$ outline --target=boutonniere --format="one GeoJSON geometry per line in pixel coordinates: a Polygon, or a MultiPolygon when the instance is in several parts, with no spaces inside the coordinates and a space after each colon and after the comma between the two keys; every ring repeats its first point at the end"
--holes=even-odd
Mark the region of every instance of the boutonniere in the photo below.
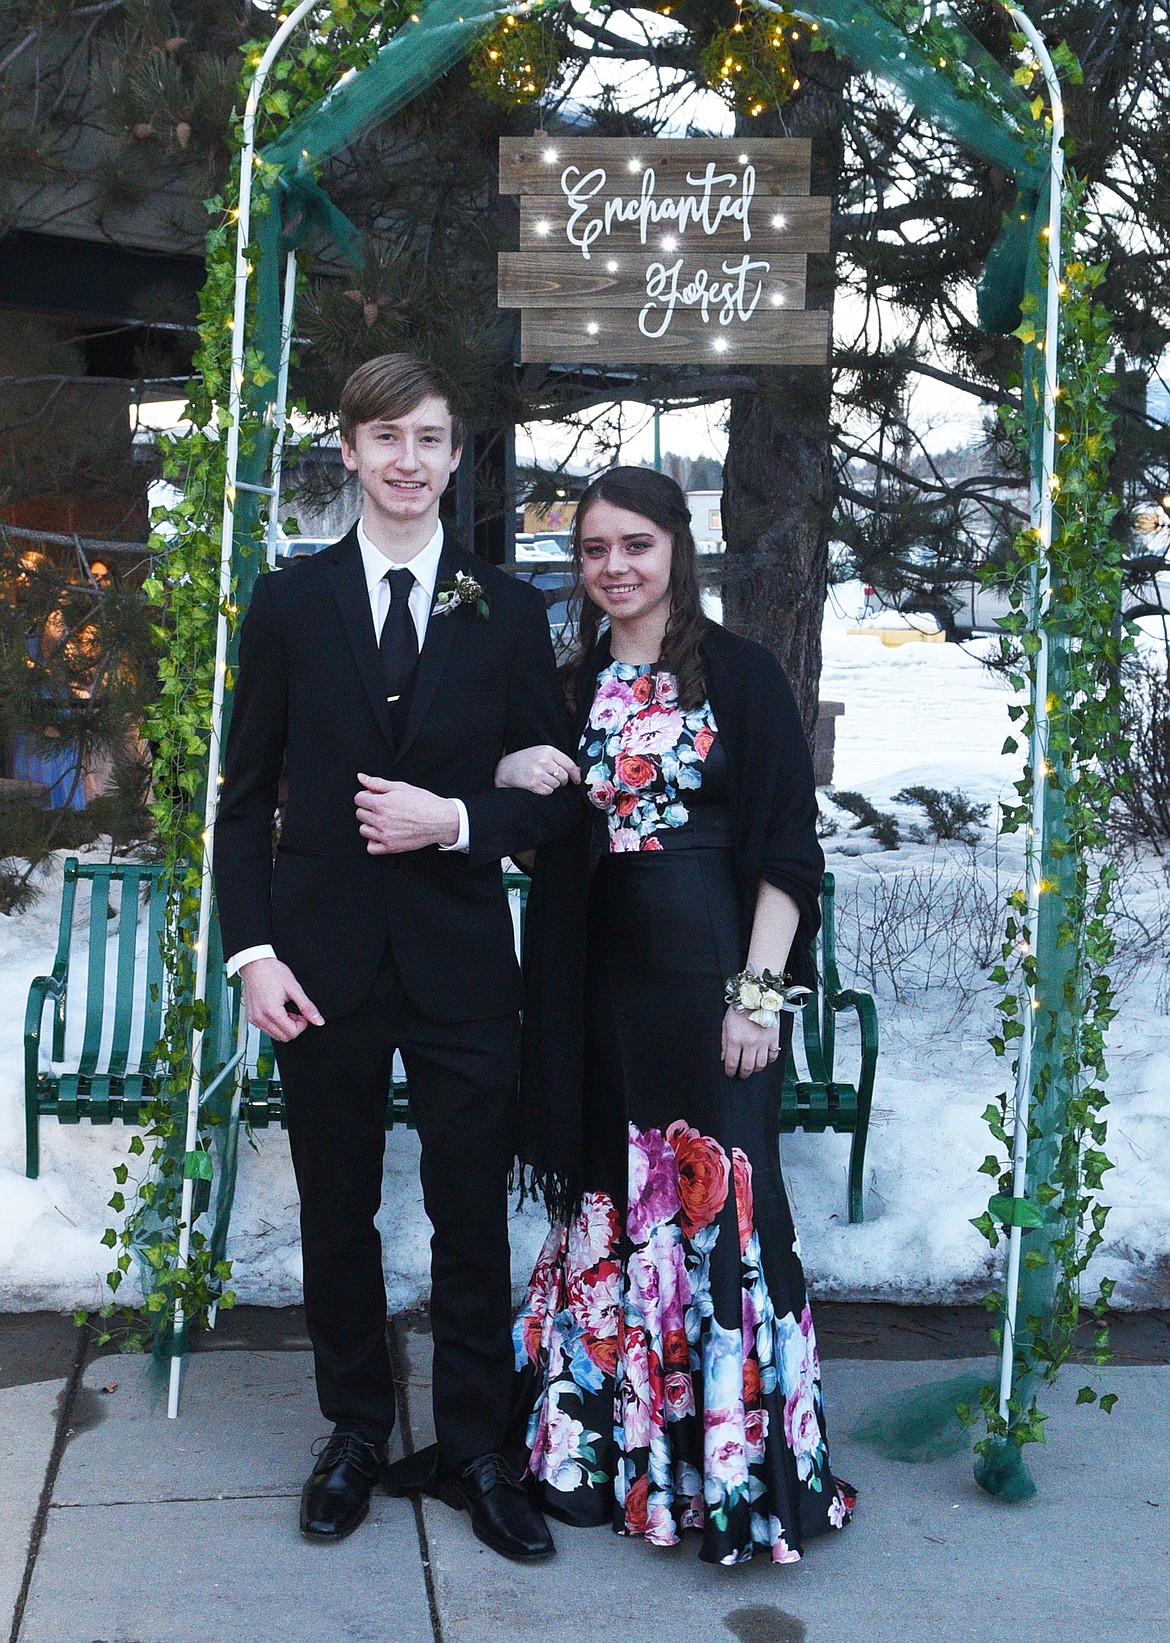
{"type": "Polygon", "coordinates": [[[470,607],[475,609],[478,615],[485,619],[489,618],[489,605],[482,586],[473,576],[457,571],[454,582],[439,583],[433,609],[433,615],[445,615],[461,607],[470,607]]]}

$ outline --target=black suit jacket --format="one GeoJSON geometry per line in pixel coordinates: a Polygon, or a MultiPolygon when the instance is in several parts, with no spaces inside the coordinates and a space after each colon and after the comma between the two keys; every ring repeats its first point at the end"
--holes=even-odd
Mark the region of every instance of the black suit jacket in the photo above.
{"type": "Polygon", "coordinates": [[[327,1019],[356,1007],[368,993],[389,938],[407,996],[426,1013],[445,1020],[474,1020],[514,1012],[522,1003],[512,924],[501,882],[500,857],[544,843],[570,829],[581,813],[575,788],[546,797],[492,786],[500,755],[538,742],[567,746],[567,724],[543,602],[538,592],[447,542],[439,566],[438,587],[463,570],[482,583],[490,609],[487,620],[467,606],[429,618],[405,728],[396,738],[387,703],[356,528],[332,547],[258,580],[243,625],[214,850],[215,885],[225,955],[270,942],[327,1019]],[[371,856],[358,830],[354,807],[358,771],[411,783],[466,803],[471,833],[468,854],[428,849],[396,856],[371,856]],[[282,769],[288,784],[280,842],[273,862],[272,827],[282,769]]]}

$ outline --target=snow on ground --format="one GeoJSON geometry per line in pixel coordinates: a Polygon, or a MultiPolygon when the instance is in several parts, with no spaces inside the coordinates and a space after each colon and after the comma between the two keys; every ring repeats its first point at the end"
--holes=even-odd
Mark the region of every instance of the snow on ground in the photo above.
{"type": "MultiPolygon", "coordinates": [[[[980,1114],[1004,1085],[1006,1068],[987,1047],[994,995],[983,978],[1002,917],[1003,897],[1022,871],[1018,843],[994,837],[995,808],[1018,774],[1018,761],[1000,751],[1009,729],[1007,691],[967,647],[918,643],[886,648],[877,637],[847,634],[862,608],[859,586],[835,589],[825,616],[823,698],[846,703],[837,725],[836,787],[860,791],[908,825],[923,818],[916,808],[891,802],[906,784],[959,789],[992,811],[979,847],[911,843],[884,853],[841,812],[824,806],[840,827],[824,844],[838,887],[839,960],[843,979],[876,994],[882,1039],[867,1163],[865,1223],[850,1227],[846,1209],[847,1136],[794,1135],[783,1139],[784,1165],[810,1281],[822,1295],[928,1302],[975,1298],[993,1281],[992,1256],[969,1220],[984,1208],[991,1187],[977,1167],[993,1146],[980,1114]]],[[[107,1260],[98,1240],[113,1215],[105,1208],[127,1137],[124,1128],[41,1124],[42,1174],[34,1183],[23,1178],[22,1029],[28,982],[51,966],[58,920],[60,864],[31,912],[0,920],[0,1308],[68,1307],[94,1302],[107,1260]]],[[[1170,890],[1156,857],[1129,863],[1124,876],[1119,1014],[1110,1036],[1110,1215],[1106,1247],[1092,1274],[1118,1278],[1117,1302],[1136,1307],[1170,1305],[1170,1140],[1165,1093],[1170,1077],[1170,890]]],[[[243,1146],[230,1249],[240,1301],[285,1305],[301,1297],[295,1192],[285,1136],[258,1130],[252,1147],[243,1146]]],[[[389,1305],[396,1310],[425,1297],[428,1237],[417,1180],[417,1140],[397,1130],[388,1137],[383,1231],[389,1305]]],[[[514,1220],[514,1277],[523,1282],[542,1234],[542,1217],[530,1208],[514,1220]]],[[[839,1033],[838,1076],[855,1076],[857,1033],[846,1024],[839,1033]]]]}

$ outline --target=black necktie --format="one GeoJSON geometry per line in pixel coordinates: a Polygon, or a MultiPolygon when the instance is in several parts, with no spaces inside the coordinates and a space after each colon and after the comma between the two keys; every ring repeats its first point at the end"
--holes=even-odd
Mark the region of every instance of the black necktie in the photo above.
{"type": "Polygon", "coordinates": [[[406,705],[409,688],[419,655],[417,634],[409,607],[409,597],[415,581],[414,573],[405,568],[389,569],[384,578],[390,589],[390,605],[381,630],[379,645],[388,699],[394,719],[401,723],[406,705]]]}

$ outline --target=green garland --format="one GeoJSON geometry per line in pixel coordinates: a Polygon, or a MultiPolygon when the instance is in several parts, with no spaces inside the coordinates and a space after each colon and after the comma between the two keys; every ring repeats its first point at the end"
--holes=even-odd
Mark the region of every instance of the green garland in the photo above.
{"type": "MultiPolygon", "coordinates": [[[[1068,1091],[1067,1121],[1053,1167],[1035,1195],[1058,1229],[1047,1254],[1024,1243],[1026,1268],[1056,1263],[1056,1302],[1050,1332],[1030,1318],[1016,1352],[1017,1375],[1051,1381],[1071,1354],[1079,1316],[1081,1277],[1101,1243],[1108,1209],[1099,1199],[1103,1176],[1112,1166],[1106,1152],[1105,1039],[1116,1010],[1108,968],[1115,948],[1108,917],[1116,870],[1108,858],[1107,824],[1112,798],[1107,775],[1108,759],[1122,744],[1121,664],[1133,638],[1118,631],[1124,549],[1110,531],[1117,504],[1109,485],[1113,416],[1109,403],[1112,327],[1109,314],[1094,298],[1105,272],[1070,255],[1062,272],[1056,483],[1058,503],[1050,561],[1058,594],[1043,625],[1067,644],[1068,662],[1062,690],[1049,696],[1051,791],[1064,802],[1060,857],[1071,866],[1063,885],[1045,880],[1043,892],[1059,899],[1059,943],[1072,949],[1075,996],[1065,996],[1056,1034],[1034,1085],[1034,1101],[1044,1100],[1055,1064],[1068,1091]]],[[[998,1057],[1009,1057],[1020,1041],[1024,989],[1036,980],[1036,956],[1022,951],[1027,937],[1027,898],[1023,888],[1011,896],[1000,961],[990,978],[1005,991],[998,1001],[999,1028],[990,1041],[998,1057]]],[[[1004,624],[1003,654],[1016,690],[1033,688],[1040,640],[1029,626],[1030,585],[1040,546],[1034,529],[1018,534],[1010,567],[1012,615],[1004,624]]],[[[1043,1418],[1033,1394],[1025,1407],[1014,1400],[1008,1423],[998,1413],[998,1389],[986,1386],[980,1397],[987,1432],[976,1447],[983,1453],[1004,1437],[1021,1446],[1042,1439],[1043,1418]]],[[[1003,831],[1018,832],[1029,826],[1035,772],[1029,766],[1017,786],[1017,800],[1003,808],[1003,831]]],[[[1084,186],[1073,180],[1066,193],[1062,241],[1071,249],[1085,231],[1084,186]]],[[[1096,1362],[1110,1357],[1105,1313],[1115,1284],[1104,1279],[1094,1302],[1096,1362]]],[[[1010,1155],[1010,1100],[1006,1091],[984,1114],[996,1142],[1010,1155]]],[[[980,1170],[996,1178],[1001,1199],[1012,1194],[1012,1170],[1002,1154],[989,1155],[980,1170]]],[[[1029,440],[1023,412],[1004,413],[1006,427],[1025,457],[1029,440]]],[[[1036,342],[1036,298],[1031,297],[1017,335],[1025,346],[1036,342]]],[[[1002,1233],[991,1208],[973,1222],[995,1249],[1002,1233]]],[[[1032,707],[1010,709],[1025,743],[1034,728],[1032,707]]],[[[1084,1386],[1077,1401],[1098,1402],[1094,1389],[1084,1386]]],[[[1109,1412],[1116,1398],[1109,1392],[1098,1401],[1109,1412]]],[[[1019,744],[1013,735],[1004,750],[1013,753],[1019,744]]],[[[1003,1303],[998,1294],[988,1302],[997,1311],[1003,1303]]]]}
{"type": "MultiPolygon", "coordinates": [[[[183,1175],[210,1176],[210,1160],[187,1160],[184,1149],[193,1032],[209,1025],[208,1007],[194,1005],[194,952],[201,881],[203,790],[208,763],[223,497],[237,213],[218,195],[205,203],[214,223],[206,239],[206,280],[199,299],[199,338],[184,416],[191,431],[162,440],[163,475],[183,493],[174,507],[155,510],[150,546],[158,568],[144,587],[156,610],[155,631],[162,653],[157,697],[146,730],[155,750],[152,812],[163,852],[168,905],[162,947],[169,987],[157,1057],[159,1094],[142,1113],[143,1133],[132,1136],[128,1149],[139,1173],[120,1162],[109,1207],[124,1220],[104,1233],[102,1243],[118,1254],[107,1279],[111,1298],[100,1308],[102,1341],[109,1339],[119,1310],[116,1294],[135,1261],[141,1275],[145,1312],[122,1308],[119,1322],[129,1349],[164,1342],[178,1302],[188,1322],[204,1320],[212,1306],[232,1306],[229,1261],[216,1259],[205,1234],[194,1229],[186,1266],[178,1260],[183,1175]]],[[[336,0],[299,47],[290,48],[275,64],[260,101],[257,126],[259,141],[276,136],[298,114],[316,104],[347,70],[364,68],[410,14],[408,4],[369,0],[336,0]]],[[[248,393],[272,379],[255,350],[246,353],[240,453],[253,449],[261,422],[248,393]]],[[[266,42],[246,45],[237,106],[242,108],[266,42]]],[[[253,215],[259,218],[267,205],[262,186],[272,178],[258,165],[253,215]]],[[[204,1115],[197,1151],[212,1152],[216,1123],[204,1115]]],[[[238,156],[242,141],[242,122],[236,118],[231,145],[238,156]]],[[[238,186],[238,158],[233,166],[233,194],[238,186]]]]}

